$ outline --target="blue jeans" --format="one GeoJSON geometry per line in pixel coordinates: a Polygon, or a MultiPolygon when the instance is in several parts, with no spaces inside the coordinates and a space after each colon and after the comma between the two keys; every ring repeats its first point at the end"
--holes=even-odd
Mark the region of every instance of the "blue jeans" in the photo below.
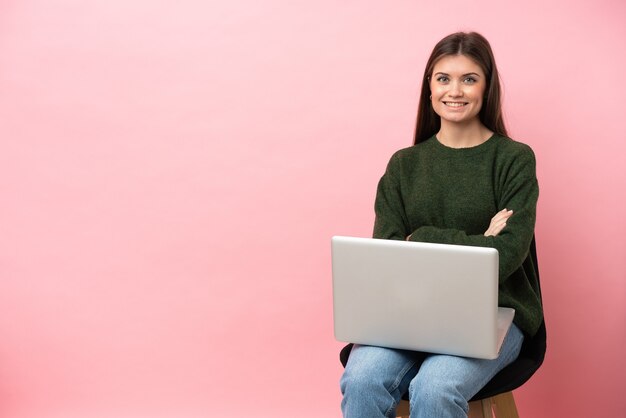
{"type": "Polygon", "coordinates": [[[499,371],[516,359],[519,354],[524,337],[518,327],[513,324],[504,340],[498,359],[488,360],[436,354],[431,354],[369,346],[354,345],[340,383],[341,390],[343,394],[342,411],[345,418],[395,417],[395,409],[402,396],[408,392],[410,402],[411,418],[467,418],[469,400],[499,371]]]}

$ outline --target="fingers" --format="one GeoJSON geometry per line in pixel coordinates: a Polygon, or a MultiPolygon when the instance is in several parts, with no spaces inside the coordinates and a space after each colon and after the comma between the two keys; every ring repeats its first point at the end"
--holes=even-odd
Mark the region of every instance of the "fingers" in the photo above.
{"type": "Polygon", "coordinates": [[[488,230],[483,234],[486,236],[496,236],[503,230],[506,225],[507,220],[513,215],[513,211],[505,208],[494,215],[490,223],[488,230]]]}
{"type": "Polygon", "coordinates": [[[506,225],[506,222],[502,222],[502,223],[497,224],[490,228],[491,232],[490,235],[495,236],[496,236],[503,230],[506,225]]]}
{"type": "Polygon", "coordinates": [[[500,211],[493,217],[491,222],[494,223],[505,221],[513,214],[513,211],[505,208],[504,209],[500,211]]]}

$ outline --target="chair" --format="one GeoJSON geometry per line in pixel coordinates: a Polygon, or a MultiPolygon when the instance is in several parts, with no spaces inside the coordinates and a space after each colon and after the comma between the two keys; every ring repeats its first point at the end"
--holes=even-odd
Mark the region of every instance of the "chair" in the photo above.
{"type": "MultiPolygon", "coordinates": [[[[512,363],[503,369],[490,380],[470,401],[469,418],[493,418],[492,410],[497,418],[519,418],[512,391],[525,383],[533,375],[543,362],[546,350],[546,332],[545,321],[542,321],[537,333],[532,339],[525,340],[522,346],[519,357],[512,363]]],[[[530,248],[531,261],[533,265],[527,267],[535,269],[539,283],[539,275],[535,241],[533,237],[530,248]]],[[[404,398],[398,406],[396,414],[400,417],[409,417],[409,402],[404,398]]],[[[345,368],[352,345],[348,345],[341,350],[340,359],[345,368]]],[[[541,298],[541,291],[539,287],[539,295],[541,298]]]]}

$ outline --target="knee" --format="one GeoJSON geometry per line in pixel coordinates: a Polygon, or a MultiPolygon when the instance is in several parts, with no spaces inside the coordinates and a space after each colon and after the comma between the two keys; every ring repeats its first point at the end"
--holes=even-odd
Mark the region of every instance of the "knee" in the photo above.
{"type": "Polygon", "coordinates": [[[377,390],[384,389],[384,386],[377,375],[370,370],[362,367],[354,367],[352,368],[346,368],[341,378],[340,383],[341,392],[344,396],[347,394],[363,394],[370,393],[377,390]]]}
{"type": "Polygon", "coordinates": [[[342,409],[344,417],[356,417],[389,416],[395,408],[397,401],[389,390],[381,376],[373,370],[368,368],[352,368],[348,367],[342,376],[340,382],[341,391],[343,396],[342,403],[342,409]]]}
{"type": "Polygon", "coordinates": [[[409,396],[412,408],[429,411],[439,411],[448,410],[451,408],[456,410],[460,409],[467,413],[468,411],[468,403],[462,394],[458,386],[452,381],[443,377],[438,377],[430,376],[426,377],[422,376],[419,373],[412,381],[409,386],[409,396]]]}
{"type": "Polygon", "coordinates": [[[351,392],[373,393],[374,392],[390,392],[396,390],[398,383],[405,374],[409,373],[414,362],[404,354],[395,350],[386,349],[378,347],[364,346],[355,346],[350,357],[340,381],[340,385],[342,393],[351,392]]]}

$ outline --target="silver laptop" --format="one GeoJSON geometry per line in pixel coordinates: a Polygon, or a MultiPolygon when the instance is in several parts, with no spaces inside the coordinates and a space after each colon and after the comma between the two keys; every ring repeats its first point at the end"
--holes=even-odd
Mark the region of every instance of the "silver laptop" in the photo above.
{"type": "Polygon", "coordinates": [[[331,240],[332,254],[334,328],[336,340],[361,344],[489,359],[497,358],[502,343],[514,317],[514,309],[498,307],[498,251],[492,248],[335,236],[331,240]]]}

